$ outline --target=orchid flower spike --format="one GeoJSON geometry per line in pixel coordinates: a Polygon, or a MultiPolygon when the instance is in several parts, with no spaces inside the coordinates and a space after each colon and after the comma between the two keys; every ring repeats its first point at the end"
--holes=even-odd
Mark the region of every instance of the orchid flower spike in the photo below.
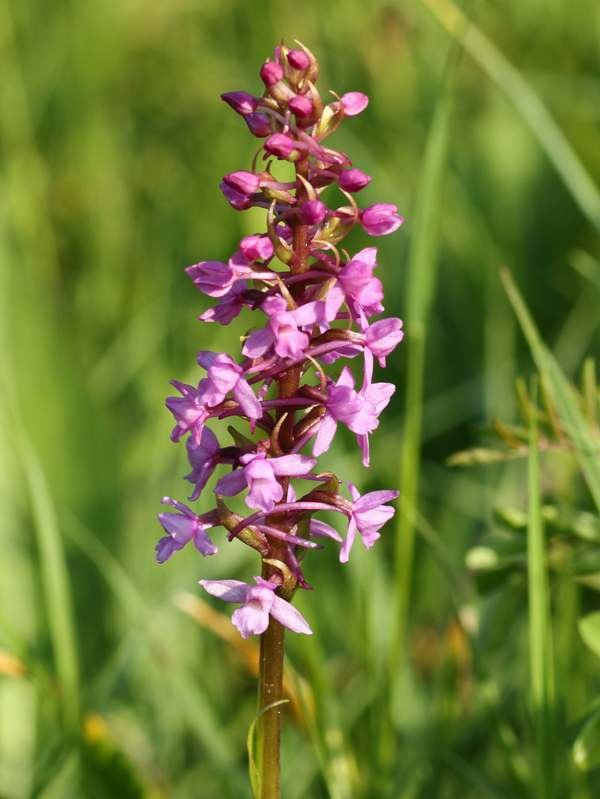
{"type": "Polygon", "coordinates": [[[200,321],[226,326],[239,316],[254,310],[254,320],[248,316],[238,352],[199,351],[196,359],[202,372],[193,384],[172,381],[177,393],[165,401],[176,422],[170,438],[185,441],[190,468],[184,478],[191,484],[190,502],[202,501],[203,514],[171,498],[162,499],[171,509],[158,515],[164,533],[156,547],[156,558],[161,564],[190,543],[204,557],[218,552],[208,531],[224,527],[224,539],[252,547],[261,558],[261,576],[250,583],[232,579],[199,581],[209,595],[238,605],[231,620],[244,638],[262,634],[275,622],[296,633],[312,634],[308,622],[291,604],[295,591],[310,588],[304,572],[311,568],[313,554],[324,547],[340,546],[339,561],[347,563],[357,536],[368,550],[376,543],[394,512],[395,490],[376,490],[363,495],[350,483],[350,500],[340,492],[341,478],[329,471],[328,452],[345,427],[354,434],[365,467],[369,465],[370,440],[396,388],[392,383],[374,379],[374,368],[384,367],[403,337],[402,320],[392,316],[377,318],[384,312],[384,292],[375,246],[365,246],[352,256],[339,244],[355,226],[362,236],[385,236],[397,231],[404,221],[393,202],[379,202],[360,208],[354,197],[374,180],[327,140],[341,124],[354,124],[352,118],[368,110],[368,96],[357,90],[340,94],[329,104],[317,90],[318,61],[303,44],[290,49],[281,43],[259,69],[261,87],[223,93],[222,100],[244,121],[259,150],[250,164],[234,165],[220,183],[223,198],[236,211],[263,211],[265,227],[243,237],[232,254],[214,253],[184,270],[209,306],[200,309],[200,321]],[[271,171],[275,158],[293,164],[294,179],[278,180],[271,171]],[[345,537],[320,516],[337,512],[348,521],[345,537]],[[246,517],[238,513],[246,505],[246,517]]]}

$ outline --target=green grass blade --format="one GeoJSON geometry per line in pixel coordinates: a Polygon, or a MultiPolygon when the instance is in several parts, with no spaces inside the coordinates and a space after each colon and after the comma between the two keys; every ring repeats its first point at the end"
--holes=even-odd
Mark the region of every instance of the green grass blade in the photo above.
{"type": "Polygon", "coordinates": [[[450,35],[462,42],[464,48],[495,83],[499,86],[515,107],[538,141],[582,212],[596,229],[600,230],[600,191],[539,96],[521,74],[494,45],[466,16],[451,0],[420,0],[450,35]]]}
{"type": "Polygon", "coordinates": [[[546,378],[548,387],[565,431],[573,445],[575,454],[597,508],[600,510],[600,453],[594,448],[593,443],[597,439],[590,428],[573,389],[556,360],[542,340],[530,314],[508,270],[504,269],[500,272],[503,284],[530,348],[534,360],[541,374],[546,378]]]}
{"type": "Polygon", "coordinates": [[[405,648],[407,621],[412,579],[416,517],[415,512],[418,506],[419,476],[420,471],[426,330],[435,288],[440,198],[446,158],[451,101],[450,71],[447,72],[445,86],[437,106],[428,138],[419,195],[416,208],[414,234],[409,263],[406,312],[407,342],[406,346],[407,370],[405,397],[405,419],[401,461],[399,510],[395,542],[394,613],[392,617],[394,626],[390,657],[392,683],[399,670],[405,648]]]}
{"type": "MultiPolygon", "coordinates": [[[[536,795],[540,799],[547,799],[554,795],[553,751],[554,689],[553,661],[549,607],[549,595],[545,561],[545,546],[541,504],[538,428],[537,416],[533,413],[530,420],[528,475],[529,506],[527,540],[527,562],[529,617],[529,647],[531,694],[535,719],[536,765],[535,773],[536,795]]],[[[535,385],[531,393],[535,401],[535,385]]]]}
{"type": "Polygon", "coordinates": [[[75,516],[71,512],[66,512],[61,515],[61,521],[65,537],[88,557],[96,566],[100,574],[111,588],[115,596],[132,618],[140,617],[148,610],[144,598],[121,564],[99,538],[75,516]]]}
{"type": "Polygon", "coordinates": [[[19,447],[31,503],[39,552],[45,603],[53,650],[56,672],[62,688],[62,707],[65,724],[73,730],[77,729],[79,724],[79,671],[70,584],[61,534],[58,527],[57,517],[47,481],[35,449],[24,431],[19,431],[19,447]]]}

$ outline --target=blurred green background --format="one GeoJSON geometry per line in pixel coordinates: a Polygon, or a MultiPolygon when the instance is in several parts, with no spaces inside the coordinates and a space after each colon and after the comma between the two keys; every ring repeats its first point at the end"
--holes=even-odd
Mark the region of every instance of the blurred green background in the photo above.
{"type": "MultiPolygon", "coordinates": [[[[514,380],[535,370],[497,274],[502,264],[510,268],[545,339],[570,379],[578,376],[584,356],[598,353],[600,200],[592,181],[600,179],[600,10],[595,0],[472,2],[467,9],[478,28],[467,34],[468,53],[451,44],[466,31],[448,2],[197,0],[94,2],[0,0],[0,797],[29,797],[247,797],[246,734],[256,711],[252,652],[230,637],[227,617],[211,615],[199,599],[198,578],[249,577],[257,569],[253,552],[233,543],[205,561],[188,549],[160,568],[152,561],[160,497],[187,495],[185,450],[169,442],[170,416],[163,406],[170,378],[197,380],[193,357],[199,349],[237,350],[248,316],[225,328],[198,324],[195,317],[208,305],[182,271],[200,259],[227,259],[241,236],[262,228],[260,215],[234,213],[217,190],[222,173],[247,168],[257,143],[218,96],[228,90],[259,91],[258,67],[280,39],[305,41],[321,61],[320,91],[366,91],[372,104],[331,140],[375,179],[359,200],[396,203],[407,220],[399,234],[378,240],[388,314],[411,318],[410,293],[426,331],[423,395],[411,409],[405,395],[409,338],[391,357],[387,375],[399,388],[373,441],[373,467],[364,471],[352,439],[341,437],[328,457],[330,467],[365,490],[407,484],[401,462],[406,417],[422,411],[422,449],[418,435],[403,467],[421,475],[414,563],[410,557],[410,532],[391,524],[368,557],[358,546],[349,565],[342,568],[332,547],[306,561],[307,576],[317,589],[297,598],[316,635],[288,639],[296,712],[287,718],[284,751],[284,798],[511,797],[533,796],[535,737],[528,661],[526,580],[519,564],[482,594],[465,565],[465,553],[492,529],[494,507],[527,505],[526,459],[470,470],[450,468],[445,461],[455,451],[478,445],[491,419],[516,419],[514,380]],[[408,629],[390,666],[390,642],[398,628],[391,598],[400,579],[408,602],[408,629]]],[[[551,586],[555,612],[558,700],[556,796],[592,799],[600,794],[599,771],[578,768],[572,759],[573,724],[600,693],[598,662],[577,635],[577,615],[597,603],[598,593],[561,580],[551,586]]],[[[542,489],[559,500],[591,511],[590,498],[566,465],[542,462],[542,489]]],[[[366,246],[367,237],[356,231],[349,247],[366,246]]]]}

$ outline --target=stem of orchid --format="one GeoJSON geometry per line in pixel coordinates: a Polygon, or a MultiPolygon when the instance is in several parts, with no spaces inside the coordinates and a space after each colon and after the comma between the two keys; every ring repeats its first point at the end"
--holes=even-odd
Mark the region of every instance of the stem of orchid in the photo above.
{"type": "MultiPolygon", "coordinates": [[[[278,705],[265,711],[260,718],[259,727],[259,741],[260,799],[280,799],[280,741],[282,705],[278,705]]],[[[284,627],[271,617],[266,631],[261,635],[259,677],[259,711],[282,699],[282,691],[284,652],[284,627]]]]}
{"type": "MultiPolygon", "coordinates": [[[[259,712],[263,711],[260,718],[259,739],[260,799],[280,799],[280,747],[282,706],[279,704],[264,711],[266,707],[282,700],[283,691],[284,627],[271,617],[266,631],[261,635],[259,681],[259,712]]],[[[307,272],[310,250],[308,238],[309,227],[296,222],[294,228],[292,273],[299,274],[307,272]]],[[[277,380],[279,401],[295,397],[300,385],[301,365],[294,365],[281,374],[277,380]]],[[[280,431],[279,441],[282,451],[289,452],[293,451],[295,415],[290,403],[278,409],[278,418],[287,412],[280,431]]],[[[306,199],[306,189],[303,181],[308,175],[308,160],[305,156],[296,163],[296,200],[299,205],[306,199]]],[[[281,547],[281,560],[285,560],[286,542],[275,539],[272,544],[271,560],[280,558],[277,551],[281,547]]],[[[276,571],[272,565],[263,563],[263,576],[266,580],[276,571]]],[[[287,496],[287,479],[283,477],[284,497],[287,496]]]]}

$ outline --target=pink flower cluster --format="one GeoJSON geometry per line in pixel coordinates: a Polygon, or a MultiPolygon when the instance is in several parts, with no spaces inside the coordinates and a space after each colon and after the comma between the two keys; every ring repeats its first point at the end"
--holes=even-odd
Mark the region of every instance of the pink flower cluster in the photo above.
{"type": "Polygon", "coordinates": [[[377,249],[370,246],[351,256],[336,246],[357,223],[371,237],[392,234],[404,221],[393,204],[375,204],[360,209],[353,196],[371,183],[371,177],[353,166],[348,156],[323,144],[345,118],[355,116],[368,106],[367,96],[353,91],[325,105],[315,86],[319,66],[309,50],[300,45],[296,50],[280,46],[259,71],[265,90],[261,97],[239,91],[221,96],[244,119],[251,134],[262,140],[251,171],[242,170],[225,175],[220,188],[233,209],[263,208],[266,212],[266,231],[245,237],[229,261],[200,261],[185,270],[198,290],[218,302],[199,317],[203,322],[227,325],[246,308],[257,311],[262,320],[245,334],[239,363],[226,353],[200,352],[196,360],[205,374],[195,386],[173,381],[178,393],[165,402],[174,417],[173,442],[185,436],[191,471],[185,478],[194,486],[190,499],[196,501],[217,468],[229,467],[215,484],[215,509],[201,515],[169,497],[162,500],[176,510],[158,515],[165,533],[155,548],[160,564],[190,542],[204,556],[218,552],[208,532],[219,526],[260,553],[263,562],[262,577],[255,577],[256,586],[233,580],[200,580],[207,593],[241,606],[231,618],[244,637],[264,632],[271,616],[294,632],[311,633],[309,625],[289,601],[297,588],[309,588],[300,562],[307,551],[323,546],[314,539],[327,538],[340,544],[340,562],[347,562],[357,533],[367,549],[374,545],[384,524],[393,516],[396,491],[376,491],[362,495],[349,483],[349,499],[340,492],[341,481],[331,472],[317,469],[317,458],[326,454],[340,423],[355,435],[365,467],[369,465],[369,438],[396,388],[390,383],[373,381],[374,360],[381,365],[404,336],[400,318],[372,319],[384,312],[382,283],[376,275],[377,249]],[[248,436],[232,429],[233,444],[222,447],[208,425],[212,419],[240,417],[249,424],[248,436]],[[358,385],[348,365],[328,376],[335,361],[363,356],[363,379],[358,385]],[[333,511],[348,520],[346,536],[313,515],[333,511]],[[240,494],[251,513],[243,517],[227,506],[225,499],[240,494]],[[278,160],[293,164],[293,179],[281,180],[272,175],[278,160]],[[332,207],[328,189],[335,185],[344,202],[332,207]],[[300,496],[293,479],[309,485],[300,496]]]}

